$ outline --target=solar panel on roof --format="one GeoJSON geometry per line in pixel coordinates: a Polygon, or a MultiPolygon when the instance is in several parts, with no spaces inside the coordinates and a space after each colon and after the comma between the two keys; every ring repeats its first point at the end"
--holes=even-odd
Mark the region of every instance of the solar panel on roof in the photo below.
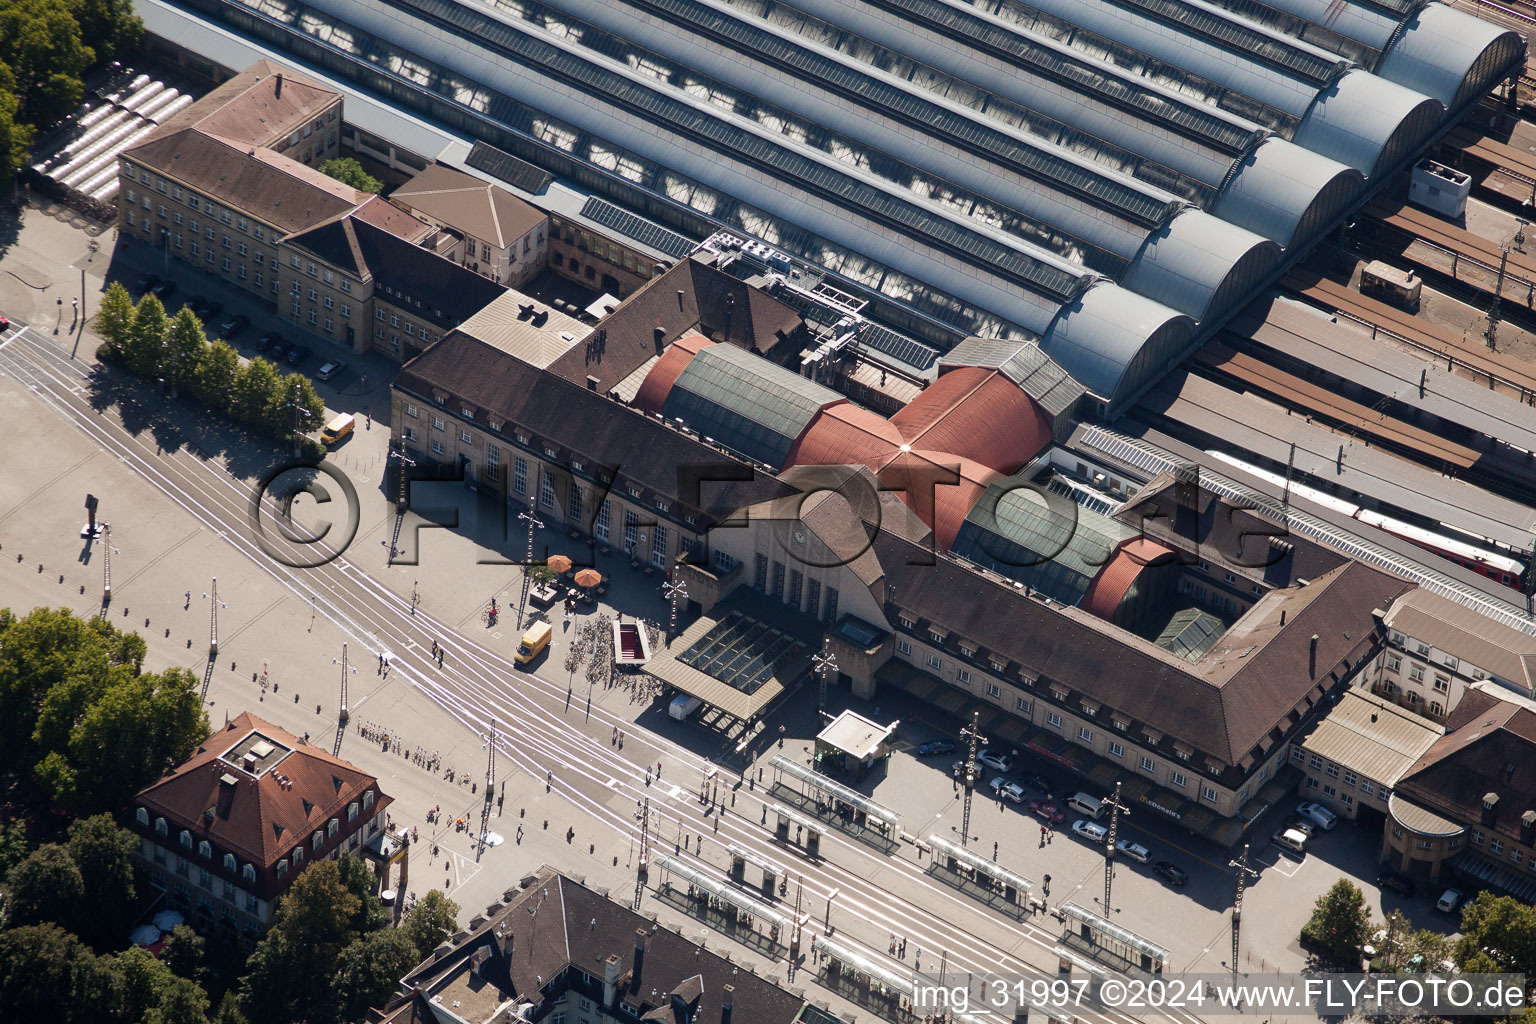
{"type": "Polygon", "coordinates": [[[858,337],[859,343],[918,369],[925,371],[931,367],[938,358],[938,350],[896,333],[878,324],[867,322],[860,326],[858,337]]]}
{"type": "Polygon", "coordinates": [[[600,198],[590,197],[580,211],[582,216],[676,259],[686,258],[697,247],[697,243],[682,235],[633,214],[600,198]]]}
{"type": "Polygon", "coordinates": [[[465,161],[469,167],[485,172],[527,193],[536,195],[542,193],[554,179],[550,173],[537,166],[485,143],[477,142],[473,146],[465,161]]]}

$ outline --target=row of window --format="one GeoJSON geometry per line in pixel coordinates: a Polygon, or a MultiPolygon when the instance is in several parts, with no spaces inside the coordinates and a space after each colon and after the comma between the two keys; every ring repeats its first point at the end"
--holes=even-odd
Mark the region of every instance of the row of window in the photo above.
{"type": "MultiPolygon", "coordinates": [[[[216,851],[207,839],[196,840],[190,830],[182,829],[179,833],[178,840],[181,847],[190,851],[196,846],[197,855],[204,860],[212,862],[216,851]]],[[[241,865],[233,854],[225,852],[222,857],[223,869],[232,875],[239,871],[242,878],[248,882],[255,882],[256,867],[249,863],[241,865]]],[[[375,794],[371,789],[363,793],[361,801],[352,801],[347,808],[347,818],[348,822],[355,821],[361,811],[371,810],[374,804],[375,794]]],[[[317,851],[327,838],[334,837],[339,830],[340,818],[332,817],[324,830],[318,829],[312,835],[312,847],[317,851]]],[[[168,838],[169,825],[165,816],[154,817],[153,828],[156,836],[168,838]]],[[[141,826],[150,827],[151,819],[148,809],[140,805],[135,812],[136,820],[141,826]]],[[[302,859],[302,846],[295,850],[295,867],[302,859]]],[[[280,877],[284,872],[285,862],[280,861],[278,869],[280,877]]]]}
{"type": "Polygon", "coordinates": [[[759,553],[755,555],[755,588],[818,620],[832,622],[837,621],[839,596],[838,588],[829,586],[823,587],[819,580],[810,580],[807,587],[803,574],[798,570],[788,570],[783,562],[771,560],[772,582],[770,587],[768,580],[770,561],[766,555],[759,553]]]}
{"type": "MultiPolygon", "coordinates": [[[[1399,694],[1403,694],[1403,702],[1412,709],[1416,711],[1423,699],[1415,690],[1404,690],[1395,682],[1391,680],[1384,680],[1379,687],[1381,693],[1394,698],[1399,694]]],[[[1429,714],[1440,718],[1445,714],[1444,705],[1441,701],[1428,701],[1429,714]]]]}

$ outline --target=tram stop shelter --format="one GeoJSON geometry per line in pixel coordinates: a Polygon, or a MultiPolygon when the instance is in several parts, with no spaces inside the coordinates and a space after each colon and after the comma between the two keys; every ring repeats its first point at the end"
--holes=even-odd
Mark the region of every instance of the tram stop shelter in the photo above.
{"type": "Polygon", "coordinates": [[[1060,940],[1063,946],[1081,951],[1098,960],[1120,970],[1161,975],[1167,965],[1169,951],[1095,911],[1069,901],[1058,908],[1066,924],[1060,940]]]}
{"type": "Polygon", "coordinates": [[[890,755],[890,742],[899,725],[899,720],[884,726],[849,709],[836,716],[815,738],[815,764],[820,771],[842,771],[861,781],[872,770],[886,761],[890,755]]]}
{"type": "Polygon", "coordinates": [[[715,715],[711,724],[722,730],[752,722],[809,671],[816,644],[803,636],[785,616],[749,595],[735,594],[695,621],[669,646],[655,649],[642,671],[676,690],[700,699],[715,715]]]}

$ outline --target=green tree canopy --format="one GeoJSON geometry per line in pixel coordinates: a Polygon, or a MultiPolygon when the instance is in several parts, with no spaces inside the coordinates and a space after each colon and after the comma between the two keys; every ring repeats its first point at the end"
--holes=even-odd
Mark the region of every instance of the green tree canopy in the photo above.
{"type": "Polygon", "coordinates": [[[77,1010],[72,999],[60,997],[77,992],[95,957],[76,937],[57,925],[52,923],[9,928],[0,932],[0,1006],[8,1018],[15,1021],[86,1020],[77,1010]]]}
{"type": "Polygon", "coordinates": [[[182,307],[171,321],[167,336],[167,363],[165,375],[173,393],[188,389],[196,377],[208,342],[201,322],[190,308],[182,307]]]}
{"type": "Polygon", "coordinates": [[[97,60],[102,62],[111,61],[136,47],[143,36],[143,22],[134,14],[131,0],[73,0],[73,13],[78,24],[83,42],[94,51],[97,60]]]}
{"type": "Polygon", "coordinates": [[[201,981],[205,951],[205,940],[187,925],[181,924],[174,927],[166,939],[161,958],[172,972],[183,978],[194,981],[201,981]]]}
{"type": "Polygon", "coordinates": [[[1303,937],[1337,963],[1357,965],[1370,932],[1370,919],[1363,893],[1347,879],[1341,879],[1317,899],[1311,919],[1303,929],[1303,937]]]}
{"type": "Polygon", "coordinates": [[[143,297],[137,305],[133,325],[123,349],[123,354],[129,367],[137,374],[155,376],[160,374],[166,357],[165,346],[169,329],[169,322],[162,304],[156,296],[150,294],[143,297]]]}
{"type": "Polygon", "coordinates": [[[82,40],[79,26],[66,0],[11,0],[0,6],[0,59],[12,70],[21,115],[29,125],[50,127],[77,108],[83,93],[81,74],[95,59],[95,54],[82,40]]]}
{"type": "Polygon", "coordinates": [[[66,926],[72,925],[84,909],[81,904],[84,892],[84,883],[78,868],[65,847],[57,844],[45,844],[33,852],[8,874],[6,882],[6,923],[12,927],[58,922],[66,926]]]}
{"type": "MultiPolygon", "coordinates": [[[[242,366],[237,375],[233,390],[233,408],[235,416],[241,421],[254,426],[264,426],[271,430],[277,421],[278,411],[282,404],[279,400],[279,375],[275,366],[263,358],[257,357],[242,366]]],[[[292,411],[283,410],[292,424],[292,411]]]]}
{"type": "Polygon", "coordinates": [[[102,350],[108,355],[122,355],[133,331],[136,309],[132,299],[126,288],[119,282],[114,281],[103,294],[96,318],[97,331],[103,338],[102,350]]]}
{"type": "Polygon", "coordinates": [[[214,340],[201,351],[191,387],[194,396],[210,407],[226,410],[230,408],[241,369],[240,359],[235,349],[223,340],[214,340]]]}
{"type": "Polygon", "coordinates": [[[416,948],[408,937],[395,929],[377,931],[351,943],[342,951],[337,964],[334,1001],[337,1021],[362,1021],[370,1008],[382,1005],[396,989],[401,978],[418,963],[416,948]]]}
{"type": "Polygon", "coordinates": [[[14,75],[8,65],[0,62],[0,174],[8,178],[26,166],[35,133],[34,127],[21,117],[18,100],[15,94],[16,85],[14,75]]]}
{"type": "Polygon", "coordinates": [[[73,821],[69,827],[67,849],[82,878],[85,904],[91,910],[78,921],[80,934],[98,948],[108,948],[125,937],[131,918],[135,896],[133,856],[139,844],[134,834],[117,826],[109,814],[103,813],[73,821]]]}
{"type": "Polygon", "coordinates": [[[328,175],[360,191],[376,194],[382,190],[383,182],[367,173],[357,159],[350,157],[328,159],[319,166],[321,173],[328,175]]]}
{"type": "Polygon", "coordinates": [[[461,907],[440,890],[434,889],[427,892],[417,903],[398,929],[410,938],[417,952],[418,963],[427,958],[446,938],[457,930],[456,918],[461,907]]]}
{"type": "Polygon", "coordinates": [[[1514,972],[1536,977],[1536,907],[1507,896],[1496,896],[1484,890],[1463,909],[1462,936],[1456,944],[1454,958],[1458,967],[1469,973],[1514,972]]]}
{"type": "Polygon", "coordinates": [[[243,1006],[254,1021],[269,1022],[307,1021],[312,1024],[331,1019],[336,1001],[335,980],[340,955],[359,935],[354,926],[361,912],[359,897],[347,886],[339,861],[353,858],[313,861],[295,880],[277,905],[274,925],[253,951],[241,989],[243,1006]]]}
{"type": "Polygon", "coordinates": [[[276,401],[272,405],[271,431],[276,437],[287,438],[292,436],[295,426],[295,405],[299,406],[297,426],[299,432],[306,432],[318,428],[324,422],[324,403],[315,390],[312,382],[307,376],[297,373],[289,373],[281,379],[278,385],[276,401]]]}

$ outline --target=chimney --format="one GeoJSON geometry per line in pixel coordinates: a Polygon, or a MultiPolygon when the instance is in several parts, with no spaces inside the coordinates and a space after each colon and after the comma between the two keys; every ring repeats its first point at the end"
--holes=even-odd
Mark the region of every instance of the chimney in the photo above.
{"type": "Polygon", "coordinates": [[[1309,676],[1315,679],[1317,672],[1317,658],[1319,639],[1319,635],[1314,633],[1310,639],[1309,670],[1309,676]]]}
{"type": "Polygon", "coordinates": [[[274,97],[280,97],[283,83],[283,77],[282,73],[277,73],[275,81],[274,97]]]}
{"type": "Polygon", "coordinates": [[[638,987],[641,981],[644,960],[646,932],[644,929],[636,929],[632,972],[630,987],[632,991],[638,987]]]}
{"type": "Polygon", "coordinates": [[[1282,608],[1280,612],[1280,618],[1279,622],[1280,626],[1284,626],[1286,622],[1286,609],[1282,608]]]}
{"type": "Polygon", "coordinates": [[[597,392],[598,390],[598,378],[589,374],[586,378],[586,383],[588,391],[597,392]]]}
{"type": "Polygon", "coordinates": [[[219,777],[219,791],[217,803],[217,815],[222,818],[227,818],[237,789],[237,779],[225,771],[219,777]]]}
{"type": "Polygon", "coordinates": [[[1521,815],[1520,834],[1520,843],[1525,846],[1536,845],[1536,810],[1528,810],[1521,815]]]}
{"type": "Polygon", "coordinates": [[[722,1005],[720,1017],[720,1024],[731,1024],[733,1004],[734,985],[726,984],[722,989],[722,1005]]]}
{"type": "Polygon", "coordinates": [[[255,775],[258,759],[255,754],[251,752],[247,752],[242,759],[242,768],[255,775]]]}
{"type": "Polygon", "coordinates": [[[483,946],[474,951],[471,957],[471,969],[473,974],[477,975],[481,975],[484,967],[490,957],[490,948],[483,946]]]}
{"type": "Polygon", "coordinates": [[[604,960],[603,1003],[604,1007],[612,1007],[616,1004],[617,984],[621,969],[621,960],[617,954],[611,954],[604,960]]]}
{"type": "Polygon", "coordinates": [[[1500,796],[1494,792],[1488,792],[1483,796],[1480,820],[1484,826],[1493,827],[1497,820],[1497,806],[1500,796]]]}
{"type": "Polygon", "coordinates": [[[653,330],[653,342],[655,350],[659,353],[665,348],[665,337],[666,333],[664,328],[660,326],[656,326],[653,330]]]}
{"type": "Polygon", "coordinates": [[[676,293],[677,297],[679,311],[684,310],[685,297],[685,293],[683,289],[678,289],[676,293]]]}

